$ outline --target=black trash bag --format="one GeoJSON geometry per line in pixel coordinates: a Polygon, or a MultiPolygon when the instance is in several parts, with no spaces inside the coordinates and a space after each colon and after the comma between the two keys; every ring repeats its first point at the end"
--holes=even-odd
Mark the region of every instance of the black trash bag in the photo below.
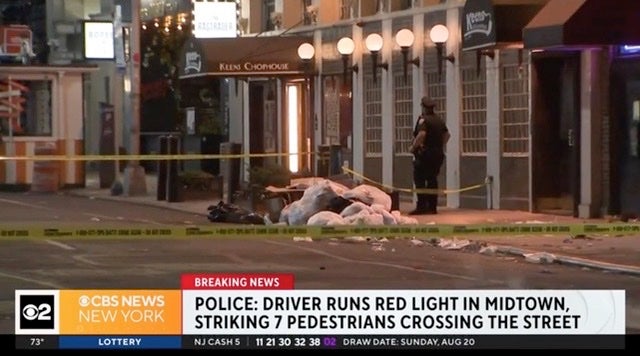
{"type": "Polygon", "coordinates": [[[331,199],[325,209],[326,210],[331,211],[335,213],[340,214],[345,208],[354,203],[354,201],[349,199],[344,198],[341,196],[337,196],[332,198],[331,199]]]}
{"type": "Polygon", "coordinates": [[[259,214],[252,212],[248,210],[232,204],[228,204],[221,201],[216,205],[212,205],[208,207],[208,218],[210,222],[244,224],[265,225],[264,217],[259,214]]]}

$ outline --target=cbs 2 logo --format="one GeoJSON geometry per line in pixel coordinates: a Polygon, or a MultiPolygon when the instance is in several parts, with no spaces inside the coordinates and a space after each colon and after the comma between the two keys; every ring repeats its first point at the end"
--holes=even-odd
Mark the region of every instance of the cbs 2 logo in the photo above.
{"type": "Polygon", "coordinates": [[[23,317],[27,320],[51,320],[51,312],[52,308],[50,304],[46,303],[42,303],[37,306],[33,304],[28,304],[23,307],[22,312],[23,317]]]}

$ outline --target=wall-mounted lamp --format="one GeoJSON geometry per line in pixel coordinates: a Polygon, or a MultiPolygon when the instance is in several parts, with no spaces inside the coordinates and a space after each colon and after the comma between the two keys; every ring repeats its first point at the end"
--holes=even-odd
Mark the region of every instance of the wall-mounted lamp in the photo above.
{"type": "Polygon", "coordinates": [[[351,38],[347,37],[343,37],[338,41],[337,45],[337,49],[341,56],[343,61],[343,82],[346,83],[347,81],[347,75],[349,71],[356,73],[358,73],[358,65],[356,64],[349,66],[349,61],[351,54],[355,51],[355,46],[354,42],[351,38]]]}
{"type": "Polygon", "coordinates": [[[382,49],[383,43],[383,38],[378,34],[374,33],[369,35],[368,35],[365,41],[366,48],[370,51],[372,59],[373,67],[373,78],[374,84],[377,80],[377,68],[379,67],[388,70],[388,65],[386,62],[378,63],[378,52],[382,49]]]}
{"type": "Polygon", "coordinates": [[[455,57],[451,54],[444,56],[443,52],[444,50],[444,45],[448,39],[449,35],[449,32],[446,26],[439,24],[431,28],[429,35],[432,42],[436,45],[438,60],[438,74],[441,75],[442,71],[442,61],[446,60],[452,63],[455,63],[455,57]]]}
{"type": "Polygon", "coordinates": [[[476,50],[476,75],[480,77],[481,69],[481,60],[482,56],[485,56],[493,60],[495,57],[495,51],[491,49],[486,49],[482,50],[476,50]]]}
{"type": "Polygon", "coordinates": [[[397,32],[395,37],[396,43],[400,46],[403,59],[403,64],[404,76],[405,82],[407,79],[407,70],[408,64],[412,64],[418,67],[420,66],[420,61],[418,57],[414,58],[410,60],[408,58],[410,48],[413,44],[415,39],[414,35],[411,30],[407,29],[402,29],[397,32]]]}
{"type": "Polygon", "coordinates": [[[300,58],[302,60],[305,72],[309,71],[311,65],[311,61],[315,54],[315,49],[313,45],[309,43],[305,42],[306,43],[303,43],[299,46],[297,51],[300,58]]]}
{"type": "Polygon", "coordinates": [[[477,54],[480,58],[480,56],[485,56],[491,59],[494,59],[495,57],[495,51],[492,49],[485,49],[483,50],[477,50],[477,54]]]}

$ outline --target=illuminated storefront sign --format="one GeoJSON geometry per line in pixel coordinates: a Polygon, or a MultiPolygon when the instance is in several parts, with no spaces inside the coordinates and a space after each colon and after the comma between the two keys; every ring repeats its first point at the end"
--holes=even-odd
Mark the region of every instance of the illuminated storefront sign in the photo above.
{"type": "Polygon", "coordinates": [[[197,38],[228,38],[237,36],[237,21],[236,6],[235,2],[194,2],[193,21],[194,36],[197,38]]]}
{"type": "Polygon", "coordinates": [[[622,45],[624,46],[620,46],[620,54],[625,55],[636,54],[640,54],[640,45],[622,45]]]}
{"type": "Polygon", "coordinates": [[[115,59],[114,42],[114,27],[112,22],[92,22],[88,21],[84,23],[84,57],[87,59],[115,59]]]}
{"type": "Polygon", "coordinates": [[[220,72],[265,72],[282,71],[286,71],[290,70],[290,63],[256,63],[246,62],[242,64],[234,63],[219,63],[219,68],[218,68],[220,72]]]}
{"type": "Polygon", "coordinates": [[[186,41],[179,58],[179,74],[181,78],[204,76],[258,76],[303,74],[314,69],[301,61],[297,53],[297,49],[301,43],[310,42],[308,37],[286,36],[282,37],[247,37],[204,39],[192,38],[186,41]]]}

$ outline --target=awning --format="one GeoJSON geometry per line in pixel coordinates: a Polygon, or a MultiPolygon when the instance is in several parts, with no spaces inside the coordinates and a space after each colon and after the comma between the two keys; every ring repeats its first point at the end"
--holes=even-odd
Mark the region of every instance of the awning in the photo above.
{"type": "Polygon", "coordinates": [[[510,47],[522,47],[522,29],[535,15],[541,9],[541,5],[503,5],[494,4],[492,0],[467,0],[464,7],[462,15],[462,50],[468,50],[510,47]]]}
{"type": "Polygon", "coordinates": [[[306,64],[300,59],[297,52],[299,45],[305,42],[312,43],[312,39],[307,37],[293,36],[288,36],[274,37],[254,37],[191,39],[184,45],[181,55],[179,74],[180,79],[192,78],[206,76],[222,76],[233,77],[293,75],[300,75],[310,70],[313,62],[306,64]]]}
{"type": "Polygon", "coordinates": [[[640,44],[640,0],[550,0],[523,30],[523,37],[525,48],[541,48],[571,46],[592,46],[611,45],[640,44]]]}

